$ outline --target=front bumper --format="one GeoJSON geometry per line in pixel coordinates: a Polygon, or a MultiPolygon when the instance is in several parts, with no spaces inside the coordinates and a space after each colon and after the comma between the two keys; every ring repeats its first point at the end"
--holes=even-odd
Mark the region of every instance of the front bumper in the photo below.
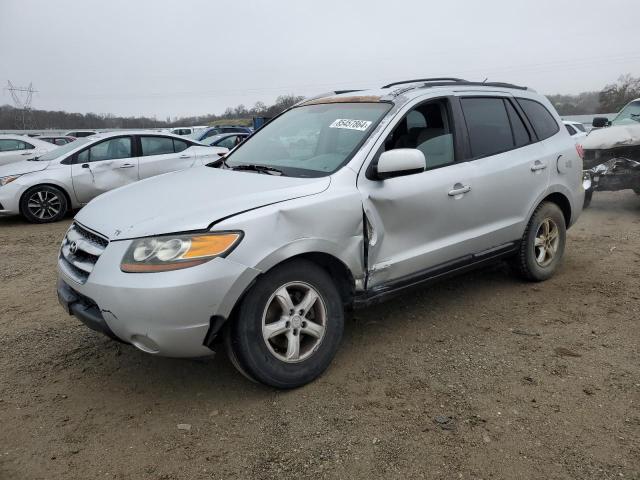
{"type": "Polygon", "coordinates": [[[19,200],[21,191],[21,187],[17,183],[19,179],[0,188],[0,215],[17,215],[20,213],[19,206],[19,200]]]}
{"type": "Polygon", "coordinates": [[[69,312],[91,328],[123,342],[132,344],[144,352],[171,357],[195,357],[209,355],[213,353],[204,343],[213,316],[228,318],[237,301],[259,272],[226,258],[219,258],[195,267],[169,272],[147,273],[125,273],[120,270],[120,262],[131,241],[116,241],[110,243],[99,258],[85,283],[81,284],[68,275],[59,265],[58,295],[61,303],[69,312]]]}

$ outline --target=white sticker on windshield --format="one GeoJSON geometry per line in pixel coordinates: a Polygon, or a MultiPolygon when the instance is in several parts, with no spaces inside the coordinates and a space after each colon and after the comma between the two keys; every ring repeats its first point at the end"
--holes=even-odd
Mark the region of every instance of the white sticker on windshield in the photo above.
{"type": "Polygon", "coordinates": [[[330,126],[330,128],[336,128],[356,130],[361,131],[365,131],[373,123],[370,121],[361,120],[345,119],[336,119],[330,126]]]}

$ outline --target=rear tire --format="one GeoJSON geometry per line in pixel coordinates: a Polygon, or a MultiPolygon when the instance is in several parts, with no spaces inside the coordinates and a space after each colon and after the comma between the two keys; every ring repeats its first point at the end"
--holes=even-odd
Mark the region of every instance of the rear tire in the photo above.
{"type": "Polygon", "coordinates": [[[67,198],[63,191],[56,187],[48,185],[40,185],[31,188],[24,193],[20,200],[20,212],[26,220],[32,223],[47,223],[59,221],[66,215],[69,207],[67,198]]]}
{"type": "Polygon", "coordinates": [[[529,281],[543,281],[553,276],[561,261],[564,251],[566,240],[566,227],[563,213],[555,203],[543,201],[533,213],[522,238],[519,251],[513,261],[516,272],[523,278],[529,281]]]}
{"type": "Polygon", "coordinates": [[[589,207],[592,200],[593,194],[593,190],[591,189],[587,189],[589,190],[585,190],[585,194],[584,198],[583,209],[587,209],[589,207]]]}
{"type": "Polygon", "coordinates": [[[241,302],[237,319],[231,322],[227,331],[227,346],[231,361],[241,373],[251,379],[273,387],[287,389],[299,387],[314,380],[326,370],[334,357],[342,336],[344,324],[344,312],[341,298],[329,274],[314,263],[304,260],[293,260],[269,271],[257,281],[241,302]]]}

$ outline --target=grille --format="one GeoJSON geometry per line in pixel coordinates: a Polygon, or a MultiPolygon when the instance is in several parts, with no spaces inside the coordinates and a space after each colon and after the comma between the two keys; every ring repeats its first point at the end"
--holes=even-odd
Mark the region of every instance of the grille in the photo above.
{"type": "Polygon", "coordinates": [[[107,239],[83,227],[75,222],[67,232],[61,246],[59,258],[59,264],[62,270],[77,283],[84,284],[91,273],[98,259],[109,243],[107,239]]]}

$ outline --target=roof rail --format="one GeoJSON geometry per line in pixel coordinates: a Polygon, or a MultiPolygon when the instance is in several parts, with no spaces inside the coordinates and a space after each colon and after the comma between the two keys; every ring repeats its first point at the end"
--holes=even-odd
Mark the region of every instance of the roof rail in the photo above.
{"type": "Polygon", "coordinates": [[[448,86],[452,85],[461,86],[485,86],[503,88],[507,88],[523,90],[528,90],[528,87],[502,82],[480,82],[468,81],[463,79],[447,78],[438,79],[439,78],[423,79],[392,83],[381,88],[387,88],[396,85],[411,83],[426,82],[422,87],[427,87],[448,86]]]}
{"type": "Polygon", "coordinates": [[[445,81],[450,82],[465,82],[467,81],[459,78],[451,77],[435,77],[433,78],[424,78],[420,79],[408,80],[396,82],[384,86],[381,88],[389,88],[393,86],[404,84],[412,83],[425,82],[441,82],[445,81]]]}

